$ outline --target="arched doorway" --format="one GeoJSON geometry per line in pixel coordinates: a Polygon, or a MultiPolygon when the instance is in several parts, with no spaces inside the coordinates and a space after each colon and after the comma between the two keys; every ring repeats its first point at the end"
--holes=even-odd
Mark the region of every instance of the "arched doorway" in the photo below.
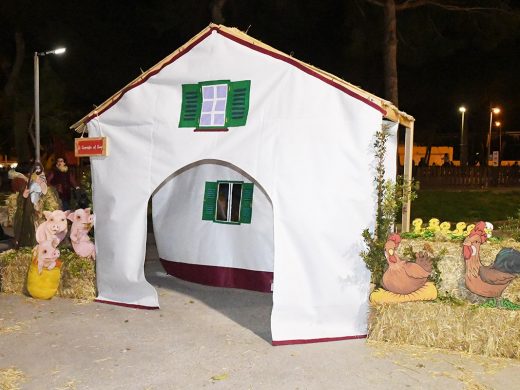
{"type": "Polygon", "coordinates": [[[273,212],[272,203],[269,196],[258,182],[252,177],[235,165],[219,160],[202,160],[181,168],[166,179],[152,195],[152,211],[155,240],[161,262],[167,273],[188,281],[215,286],[239,288],[271,293],[274,267],[273,212]]]}

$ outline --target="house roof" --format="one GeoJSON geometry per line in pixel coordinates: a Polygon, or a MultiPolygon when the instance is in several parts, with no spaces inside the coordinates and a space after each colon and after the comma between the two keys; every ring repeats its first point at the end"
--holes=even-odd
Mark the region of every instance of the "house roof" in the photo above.
{"type": "Polygon", "coordinates": [[[380,111],[385,118],[409,127],[415,119],[411,116],[401,111],[393,104],[343,80],[336,76],[297,59],[270,46],[256,39],[237,29],[215,24],[211,24],[171,54],[132,81],[70,127],[80,133],[86,131],[86,124],[91,120],[117,103],[125,93],[143,83],[159,72],[165,67],[187,53],[194,47],[215,31],[225,37],[252,49],[286,62],[358,99],[380,111]]]}

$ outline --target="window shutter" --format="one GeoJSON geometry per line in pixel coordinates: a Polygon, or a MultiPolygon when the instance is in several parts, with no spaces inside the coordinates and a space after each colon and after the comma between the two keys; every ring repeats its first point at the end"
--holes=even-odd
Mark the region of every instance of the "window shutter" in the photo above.
{"type": "Polygon", "coordinates": [[[203,205],[202,220],[208,220],[212,221],[215,219],[218,182],[205,182],[205,189],[203,205]]]}
{"type": "Polygon", "coordinates": [[[242,192],[241,204],[240,217],[240,223],[251,223],[252,215],[252,205],[253,197],[254,183],[243,183],[242,192]]]}
{"type": "Polygon", "coordinates": [[[200,115],[202,98],[199,84],[182,84],[182,99],[181,114],[179,123],[179,127],[198,127],[200,115]]]}
{"type": "Polygon", "coordinates": [[[229,87],[226,111],[226,125],[231,127],[238,126],[245,126],[247,119],[249,106],[250,84],[250,80],[243,80],[245,81],[231,82],[229,83],[229,87]]]}

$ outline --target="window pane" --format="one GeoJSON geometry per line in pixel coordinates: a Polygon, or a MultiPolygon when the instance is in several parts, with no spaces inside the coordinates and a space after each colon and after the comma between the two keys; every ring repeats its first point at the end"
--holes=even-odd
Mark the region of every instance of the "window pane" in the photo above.
{"type": "Polygon", "coordinates": [[[214,86],[204,86],[203,89],[203,96],[204,100],[209,99],[213,99],[214,95],[214,86]]]}
{"type": "Polygon", "coordinates": [[[218,191],[217,208],[217,212],[216,219],[222,221],[227,221],[228,201],[229,187],[229,183],[220,183],[218,191]]]}
{"type": "Polygon", "coordinates": [[[227,96],[228,86],[226,85],[218,85],[217,88],[217,98],[226,98],[227,96]]]}
{"type": "Polygon", "coordinates": [[[202,114],[200,118],[200,126],[211,126],[211,122],[212,116],[211,114],[202,114]]]}
{"type": "Polygon", "coordinates": [[[215,111],[221,112],[225,112],[226,106],[226,101],[224,100],[217,100],[216,103],[215,107],[215,111]]]}
{"type": "Polygon", "coordinates": [[[239,222],[240,207],[242,190],[242,184],[236,183],[234,183],[232,189],[232,193],[231,214],[231,221],[234,222],[239,222]]]}
{"type": "Polygon", "coordinates": [[[213,124],[215,126],[223,126],[225,123],[225,115],[223,114],[216,114],[214,115],[213,124]]]}
{"type": "Polygon", "coordinates": [[[206,113],[207,112],[211,112],[213,109],[213,101],[209,100],[210,101],[204,101],[202,107],[202,112],[206,113]]]}

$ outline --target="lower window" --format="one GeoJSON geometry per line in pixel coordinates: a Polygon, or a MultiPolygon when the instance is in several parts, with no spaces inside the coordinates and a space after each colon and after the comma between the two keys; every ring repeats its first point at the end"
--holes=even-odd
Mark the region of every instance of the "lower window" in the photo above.
{"type": "Polygon", "coordinates": [[[254,186],[253,183],[248,183],[233,181],[219,181],[215,182],[205,182],[205,189],[202,219],[222,223],[236,224],[245,223],[251,223],[252,215],[252,203],[254,186]]]}

